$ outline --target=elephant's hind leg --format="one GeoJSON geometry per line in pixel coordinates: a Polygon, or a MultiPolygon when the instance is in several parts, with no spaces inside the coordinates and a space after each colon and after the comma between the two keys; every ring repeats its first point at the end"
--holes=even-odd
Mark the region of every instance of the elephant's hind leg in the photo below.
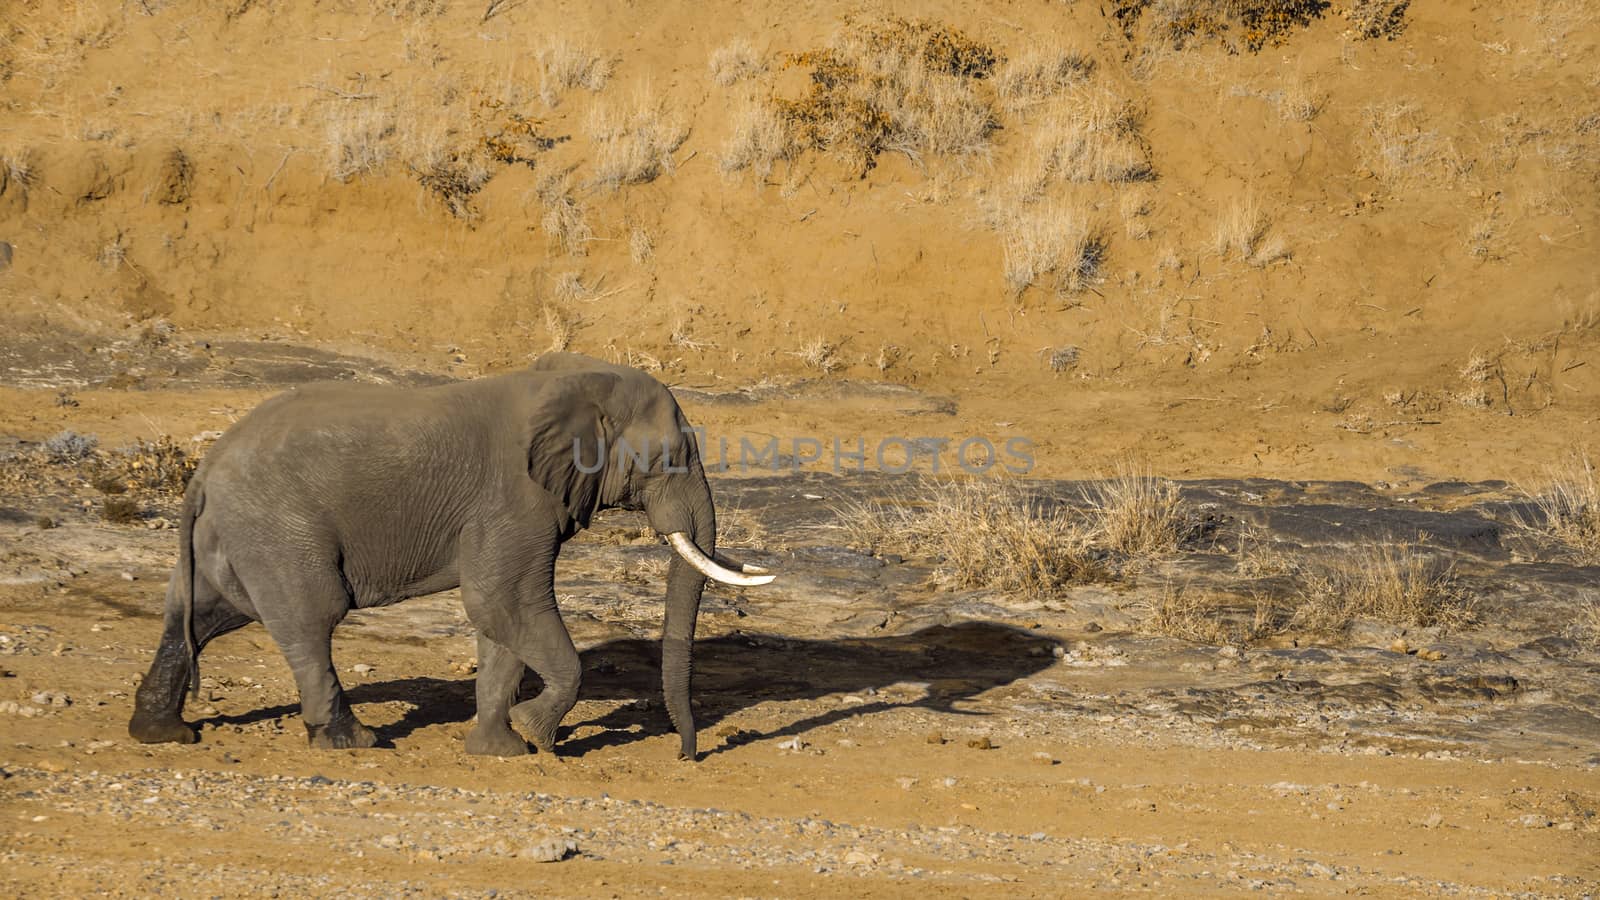
{"type": "Polygon", "coordinates": [[[525,668],[523,661],[514,651],[489,639],[480,633],[477,640],[479,666],[476,678],[477,723],[466,739],[466,752],[470,754],[506,757],[527,754],[527,742],[510,728],[510,711],[525,668]]]}
{"type": "MultiPolygon", "coordinates": [[[[175,586],[169,586],[164,618],[163,634],[155,658],[136,691],[134,711],[129,723],[129,735],[143,743],[195,743],[198,739],[195,729],[183,721],[182,713],[191,674],[182,603],[177,599],[175,586]]],[[[210,640],[244,626],[253,620],[229,604],[205,578],[197,577],[194,586],[194,625],[197,655],[210,640]]]]}

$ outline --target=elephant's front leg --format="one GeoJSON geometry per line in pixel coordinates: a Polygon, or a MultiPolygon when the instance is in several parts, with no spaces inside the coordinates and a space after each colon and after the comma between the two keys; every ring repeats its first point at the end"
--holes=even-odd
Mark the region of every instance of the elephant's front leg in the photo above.
{"type": "Polygon", "coordinates": [[[510,718],[534,746],[543,752],[554,753],[557,729],[564,717],[576,705],[581,677],[581,661],[551,596],[548,606],[531,619],[522,641],[518,642],[519,652],[545,683],[540,695],[511,707],[510,718]]]}
{"type": "Polygon", "coordinates": [[[514,651],[489,639],[480,632],[477,639],[478,665],[476,683],[477,723],[466,739],[466,752],[470,754],[506,757],[524,755],[528,752],[527,742],[510,728],[510,711],[526,666],[514,651]]]}
{"type": "MultiPolygon", "coordinates": [[[[510,650],[541,677],[545,687],[537,697],[510,707],[509,719],[538,750],[554,752],[557,727],[577,701],[581,667],[579,657],[557,608],[554,587],[554,563],[559,541],[555,532],[534,535],[509,529],[489,531],[490,537],[462,567],[463,571],[479,573],[463,583],[463,599],[469,619],[488,641],[510,650]]],[[[505,673],[511,668],[498,653],[480,659],[480,667],[488,660],[498,669],[486,683],[480,670],[480,685],[500,687],[510,681],[505,673]]],[[[493,690],[487,700],[498,702],[501,694],[493,690]]]]}

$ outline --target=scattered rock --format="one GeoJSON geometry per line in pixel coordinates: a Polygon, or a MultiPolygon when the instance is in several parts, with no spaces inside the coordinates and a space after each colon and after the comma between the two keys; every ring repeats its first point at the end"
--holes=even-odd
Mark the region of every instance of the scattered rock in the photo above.
{"type": "Polygon", "coordinates": [[[559,862],[577,853],[578,847],[576,842],[570,839],[553,838],[525,846],[515,854],[518,858],[541,863],[559,862]]]}
{"type": "Polygon", "coordinates": [[[352,666],[352,671],[359,675],[366,675],[371,673],[376,670],[376,667],[364,663],[360,663],[352,666]]]}
{"type": "Polygon", "coordinates": [[[1047,766],[1052,766],[1058,763],[1050,753],[1042,751],[1037,751],[1032,754],[1032,760],[1037,764],[1047,766]]]}
{"type": "Polygon", "coordinates": [[[936,745],[944,745],[947,741],[941,731],[931,731],[925,737],[926,743],[936,745]]]}
{"type": "Polygon", "coordinates": [[[985,750],[989,750],[997,748],[987,735],[982,737],[971,739],[967,741],[967,746],[972,749],[985,750]]]}

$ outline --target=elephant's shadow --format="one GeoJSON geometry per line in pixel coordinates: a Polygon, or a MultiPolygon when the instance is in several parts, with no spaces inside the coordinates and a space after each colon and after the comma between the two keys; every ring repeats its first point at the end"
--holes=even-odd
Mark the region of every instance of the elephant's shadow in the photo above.
{"type": "MultiPolygon", "coordinates": [[[[751,741],[801,734],[828,724],[897,707],[954,710],[953,704],[1041,671],[1053,663],[1054,639],[999,623],[965,622],[898,635],[810,640],[740,632],[695,642],[693,692],[702,746],[708,754],[751,741]],[[748,707],[767,702],[810,700],[833,694],[854,694],[862,699],[763,732],[712,730],[724,719],[748,707]],[[926,689],[895,692],[895,700],[872,696],[880,689],[900,682],[925,683],[926,689]]],[[[673,731],[661,701],[659,646],[655,641],[630,639],[605,642],[582,652],[584,671],[581,700],[627,701],[601,716],[585,721],[569,716],[557,752],[574,756],[603,747],[620,745],[673,731]],[[601,729],[574,739],[573,732],[592,727],[601,729]]],[[[474,714],[473,681],[420,677],[371,682],[349,690],[351,704],[404,701],[412,708],[397,722],[376,728],[386,746],[426,726],[468,721],[474,714]]],[[[291,714],[295,707],[277,707],[211,720],[217,724],[239,724],[291,714]]],[[[529,671],[518,694],[526,699],[541,689],[538,677],[529,671]]]]}

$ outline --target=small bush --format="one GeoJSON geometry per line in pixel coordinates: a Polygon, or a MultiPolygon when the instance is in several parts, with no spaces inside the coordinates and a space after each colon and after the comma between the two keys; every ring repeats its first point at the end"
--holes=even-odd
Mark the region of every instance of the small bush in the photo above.
{"type": "Polygon", "coordinates": [[[1253,53],[1268,45],[1280,44],[1291,34],[1321,17],[1331,5],[1327,0],[1112,0],[1112,15],[1129,39],[1147,38],[1180,48],[1196,43],[1211,41],[1236,42],[1253,53]]]}
{"type": "Polygon", "coordinates": [[[140,505],[134,499],[124,496],[109,496],[102,501],[101,510],[102,519],[113,524],[128,524],[138,521],[141,517],[140,505]]]}
{"type": "Polygon", "coordinates": [[[93,435],[82,435],[70,430],[64,430],[46,440],[41,447],[46,459],[52,463],[63,464],[78,462],[92,455],[98,446],[98,438],[93,435]]]}
{"type": "Polygon", "coordinates": [[[994,51],[957,31],[926,22],[895,18],[871,23],[853,17],[826,48],[794,55],[788,62],[811,69],[809,90],[800,98],[776,100],[776,108],[797,147],[831,153],[859,177],[871,170],[882,153],[895,150],[917,159],[924,155],[964,155],[983,151],[997,121],[987,102],[974,88],[975,81],[990,76],[999,60],[994,51]]]}

